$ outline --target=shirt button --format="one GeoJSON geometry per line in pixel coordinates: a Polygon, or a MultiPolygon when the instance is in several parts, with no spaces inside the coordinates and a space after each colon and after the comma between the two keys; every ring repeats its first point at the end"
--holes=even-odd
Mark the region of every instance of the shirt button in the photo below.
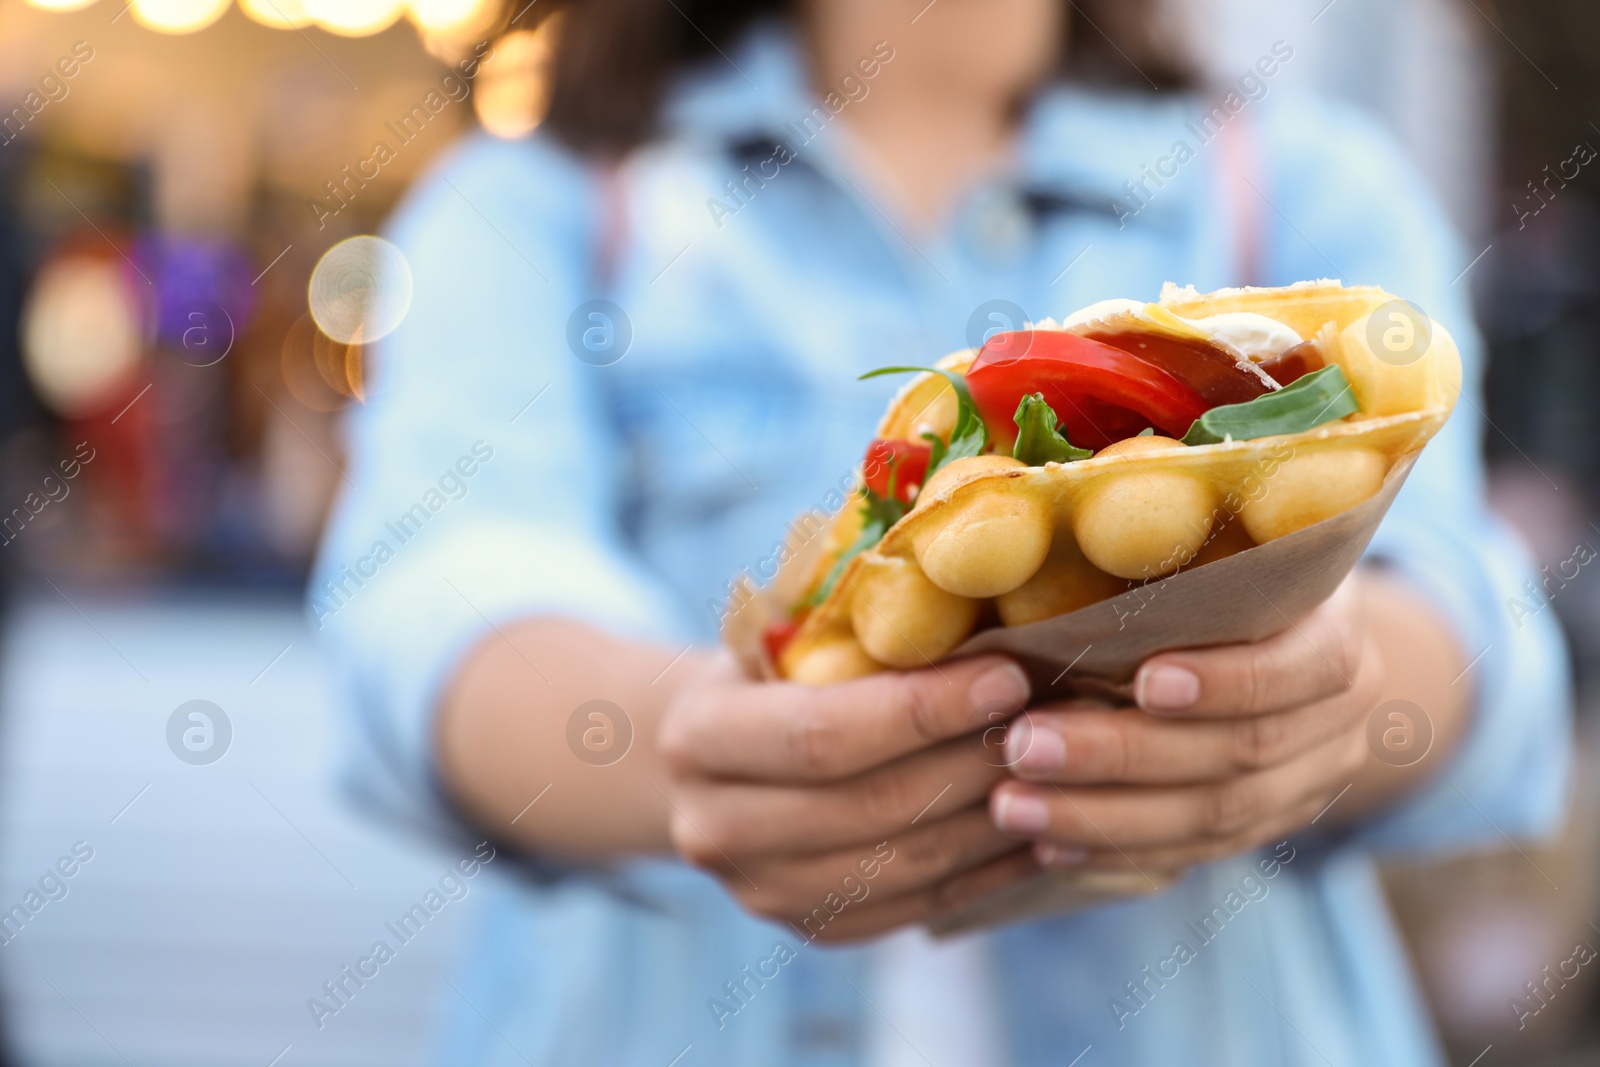
{"type": "Polygon", "coordinates": [[[804,1054],[814,1054],[845,1051],[851,1049],[854,1043],[854,1028],[850,1020],[840,1016],[826,1015],[811,1015],[794,1019],[791,1025],[791,1040],[795,1051],[804,1054]]]}
{"type": "Polygon", "coordinates": [[[971,232],[977,250],[985,257],[996,260],[1009,258],[1017,254],[1027,239],[1029,231],[1029,216],[1026,208],[1015,195],[1008,193],[992,193],[983,197],[975,208],[971,232]]]}

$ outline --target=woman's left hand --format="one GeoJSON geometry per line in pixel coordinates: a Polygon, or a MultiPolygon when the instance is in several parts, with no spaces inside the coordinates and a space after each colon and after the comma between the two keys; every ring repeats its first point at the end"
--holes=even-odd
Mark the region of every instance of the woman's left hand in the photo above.
{"type": "Polygon", "coordinates": [[[1137,709],[1079,702],[1035,708],[1008,729],[1006,758],[1016,778],[998,785],[991,795],[991,815],[1000,829],[1035,840],[1036,857],[1046,866],[1171,872],[1278,841],[1307,824],[1341,795],[1369,760],[1366,723],[1384,691],[1386,670],[1366,621],[1357,579],[1353,577],[1313,612],[1276,636],[1257,643],[1163,653],[1143,663],[1134,681],[1137,709]]]}

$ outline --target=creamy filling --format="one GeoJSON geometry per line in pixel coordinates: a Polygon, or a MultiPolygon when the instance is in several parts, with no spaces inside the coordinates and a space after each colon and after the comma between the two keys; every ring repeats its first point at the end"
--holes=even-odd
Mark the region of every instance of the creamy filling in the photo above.
{"type": "Polygon", "coordinates": [[[1185,320],[1204,332],[1216,343],[1239,357],[1258,363],[1279,355],[1304,341],[1296,331],[1280,322],[1263,315],[1247,312],[1230,312],[1194,319],[1185,320]]]}

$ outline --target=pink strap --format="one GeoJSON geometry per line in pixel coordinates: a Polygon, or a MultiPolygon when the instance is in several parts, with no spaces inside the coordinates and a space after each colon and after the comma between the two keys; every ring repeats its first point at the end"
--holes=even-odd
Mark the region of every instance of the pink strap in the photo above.
{"type": "Polygon", "coordinates": [[[628,222],[619,165],[615,163],[605,163],[598,168],[599,214],[592,282],[597,292],[609,292],[616,278],[628,228],[628,222]]]}
{"type": "Polygon", "coordinates": [[[1241,112],[1220,128],[1218,141],[1221,152],[1222,178],[1230,216],[1235,222],[1234,266],[1236,285],[1262,285],[1263,212],[1262,171],[1246,112],[1241,112]]]}

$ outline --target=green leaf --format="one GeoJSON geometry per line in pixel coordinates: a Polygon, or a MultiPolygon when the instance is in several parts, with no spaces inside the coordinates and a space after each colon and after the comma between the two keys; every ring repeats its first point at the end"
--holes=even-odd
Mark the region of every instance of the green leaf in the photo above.
{"type": "Polygon", "coordinates": [[[891,527],[910,510],[910,506],[895,499],[891,480],[890,496],[881,497],[865,486],[861,487],[863,528],[857,538],[841,555],[828,572],[823,581],[806,601],[807,606],[815,607],[824,602],[849,562],[858,555],[876,546],[891,527]]]}
{"type": "Polygon", "coordinates": [[[1092,451],[1074,446],[1059,432],[1056,414],[1040,392],[1022,396],[1013,419],[1019,428],[1012,456],[1030,466],[1040,466],[1049,461],[1064,463],[1092,457],[1092,451]]]}
{"type": "Polygon", "coordinates": [[[945,441],[936,434],[926,431],[921,437],[928,442],[930,449],[930,459],[924,477],[924,483],[929,475],[941,465],[948,450],[945,441]]]}
{"type": "Polygon", "coordinates": [[[1202,445],[1222,442],[1227,439],[1246,440],[1275,435],[1298,433],[1360,411],[1348,380],[1339,366],[1331,364],[1297,380],[1284,388],[1265,394],[1245,403],[1215,407],[1195,421],[1182,440],[1186,445],[1202,445]]]}
{"type": "Polygon", "coordinates": [[[925,479],[931,478],[940,467],[953,460],[982,454],[988,443],[988,435],[963,376],[957,373],[934,368],[911,366],[897,366],[876,369],[861,375],[858,381],[890,374],[927,372],[943,376],[951,385],[957,396],[958,409],[956,421],[947,444],[932,434],[922,435],[929,441],[932,452],[925,479]]]}
{"type": "MultiPolygon", "coordinates": [[[[952,440],[942,453],[940,460],[941,466],[957,459],[980,455],[984,452],[988,442],[987,433],[980,424],[978,432],[959,436],[952,436],[952,440]]],[[[930,466],[930,475],[936,468],[930,466]]],[[[924,437],[937,436],[929,434],[924,437]]]]}

